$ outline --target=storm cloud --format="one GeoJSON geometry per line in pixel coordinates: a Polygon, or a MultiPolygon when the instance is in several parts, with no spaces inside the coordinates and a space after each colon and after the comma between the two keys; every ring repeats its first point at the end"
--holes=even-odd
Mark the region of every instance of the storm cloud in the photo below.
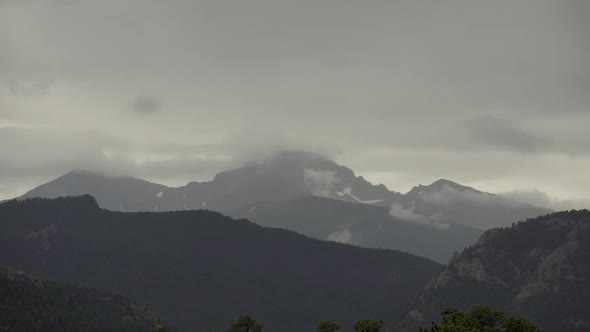
{"type": "Polygon", "coordinates": [[[586,170],[590,163],[590,46],[590,2],[582,0],[469,1],[380,1],[326,0],[277,1],[267,0],[239,1],[199,0],[150,1],[33,0],[0,2],[0,130],[7,141],[0,143],[0,199],[23,193],[23,185],[55,177],[74,167],[135,175],[172,185],[212,177],[214,173],[284,148],[310,150],[328,155],[375,183],[383,183],[395,191],[406,191],[416,184],[446,178],[490,192],[529,191],[536,188],[560,200],[590,198],[590,176],[586,170]]]}

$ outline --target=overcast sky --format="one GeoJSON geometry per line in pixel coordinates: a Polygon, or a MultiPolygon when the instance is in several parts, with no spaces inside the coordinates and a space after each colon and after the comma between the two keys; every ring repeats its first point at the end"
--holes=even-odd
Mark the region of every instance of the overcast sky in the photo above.
{"type": "Polygon", "coordinates": [[[310,150],[323,153],[376,183],[383,183],[393,190],[405,192],[415,185],[445,177],[490,192],[518,191],[519,195],[531,194],[584,203],[590,196],[590,0],[473,0],[455,1],[425,0],[234,0],[187,1],[181,0],[0,0],[0,198],[12,197],[76,167],[132,175],[171,185],[209,179],[217,172],[283,148],[310,150]]]}

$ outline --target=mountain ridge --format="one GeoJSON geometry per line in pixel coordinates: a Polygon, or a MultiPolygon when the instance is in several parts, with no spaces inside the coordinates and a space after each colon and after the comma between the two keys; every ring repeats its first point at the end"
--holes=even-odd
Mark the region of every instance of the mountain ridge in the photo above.
{"type": "Polygon", "coordinates": [[[462,250],[476,241],[482,232],[459,224],[448,223],[443,227],[433,227],[427,224],[400,219],[392,215],[388,208],[380,206],[354,203],[313,196],[302,196],[293,199],[278,201],[254,202],[227,214],[237,218],[245,218],[261,225],[289,229],[313,238],[326,239],[343,243],[348,243],[370,248],[380,248],[398,250],[425,257],[441,263],[446,263],[453,253],[462,250]]]}
{"type": "Polygon", "coordinates": [[[98,207],[90,196],[64,198],[13,200],[0,205],[0,263],[14,266],[45,278],[99,288],[125,295],[147,304],[162,315],[165,320],[183,330],[204,331],[223,328],[239,315],[250,314],[260,319],[271,330],[291,331],[310,330],[322,319],[334,319],[350,325],[359,317],[376,316],[390,322],[400,319],[407,305],[400,298],[408,298],[441,269],[441,265],[424,258],[397,251],[371,249],[308,238],[292,231],[263,227],[243,219],[233,219],[212,211],[136,212],[113,212],[98,207]]]}
{"type": "Polygon", "coordinates": [[[477,243],[454,256],[442,272],[428,283],[421,295],[413,301],[413,308],[399,327],[401,331],[414,331],[417,324],[427,325],[445,305],[465,308],[475,304],[486,304],[516,315],[524,316],[535,322],[542,331],[590,331],[590,278],[590,210],[573,210],[562,212],[558,212],[516,223],[511,227],[493,229],[484,233],[477,243]]]}
{"type": "Polygon", "coordinates": [[[136,212],[141,211],[177,211],[206,209],[254,221],[267,226],[286,228],[316,238],[360,245],[364,247],[394,249],[424,256],[445,264],[455,251],[460,251],[476,240],[478,235],[488,228],[509,225],[516,221],[547,213],[549,210],[518,203],[443,179],[426,186],[418,186],[405,194],[392,191],[382,184],[374,185],[349,168],[316,154],[303,151],[284,151],[269,156],[264,160],[248,163],[241,167],[218,173],[211,181],[191,182],[179,187],[169,187],[130,177],[112,177],[84,171],[71,172],[62,177],[29,191],[20,198],[49,197],[89,194],[93,195],[101,207],[114,211],[136,212]],[[330,213],[328,209],[342,207],[356,217],[353,219],[340,213],[330,213]],[[421,241],[411,242],[410,238],[431,239],[431,245],[417,246],[421,241]],[[303,218],[293,218],[293,214],[303,216],[294,207],[312,211],[303,218]],[[302,205],[301,197],[322,197],[330,200],[311,199],[302,205]],[[345,202],[353,205],[343,205],[333,201],[345,202]],[[249,212],[258,205],[258,211],[249,212]]]}
{"type": "MultiPolygon", "coordinates": [[[[410,208],[414,201],[419,201],[418,192],[425,190],[429,192],[442,192],[447,196],[451,196],[445,189],[479,194],[483,196],[493,195],[444,179],[438,180],[427,186],[420,185],[403,194],[390,190],[383,184],[375,185],[358,176],[349,168],[314,153],[294,150],[276,153],[261,161],[248,163],[243,166],[218,173],[211,181],[199,182],[190,182],[183,186],[170,187],[131,177],[109,177],[90,172],[76,172],[82,185],[77,188],[72,182],[65,188],[58,183],[72,176],[72,172],[29,191],[21,198],[40,197],[54,197],[72,195],[91,194],[96,197],[100,205],[111,210],[134,211],[153,211],[195,209],[206,208],[223,212],[229,212],[257,201],[290,199],[305,195],[319,196],[356,203],[360,203],[390,207],[393,203],[398,202],[410,208]],[[116,192],[103,192],[109,185],[115,187],[116,192]],[[117,185],[115,180],[124,182],[124,185],[117,185]],[[84,178],[83,174],[88,174],[89,179],[84,178]],[[105,188],[100,187],[103,182],[105,188]]],[[[519,206],[526,207],[529,211],[507,212],[509,220],[501,220],[507,225],[516,220],[547,213],[549,210],[506,200],[497,200],[496,206],[506,210],[514,209],[519,206]]],[[[469,223],[469,216],[449,215],[447,219],[465,224],[469,223]]],[[[430,208],[416,207],[420,211],[424,210],[428,214],[436,214],[441,207],[430,208]]]]}

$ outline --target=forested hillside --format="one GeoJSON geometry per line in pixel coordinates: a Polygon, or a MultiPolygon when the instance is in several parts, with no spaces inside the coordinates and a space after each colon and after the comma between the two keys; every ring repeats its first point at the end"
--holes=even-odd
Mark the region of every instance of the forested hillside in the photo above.
{"type": "Polygon", "coordinates": [[[590,211],[584,210],[555,213],[518,223],[509,228],[494,229],[487,232],[482,236],[478,243],[454,257],[444,271],[431,281],[424,292],[414,303],[413,308],[402,325],[404,331],[415,331],[414,327],[419,324],[425,325],[446,306],[465,308],[475,304],[487,304],[505,311],[510,314],[526,317],[538,325],[542,332],[578,331],[590,331],[590,211]]]}
{"type": "Polygon", "coordinates": [[[102,210],[91,196],[70,198],[11,201],[0,205],[0,264],[7,264],[45,278],[104,289],[128,296],[150,306],[172,325],[187,331],[208,331],[227,327],[227,323],[242,314],[250,314],[262,320],[270,331],[295,331],[312,330],[319,321],[330,318],[351,327],[353,321],[363,317],[378,318],[390,322],[398,320],[407,309],[406,300],[417,293],[429,279],[441,270],[441,265],[423,258],[395,251],[359,248],[354,246],[311,239],[290,231],[265,228],[244,220],[235,220],[211,211],[183,211],[163,213],[125,213],[102,210]]]}
{"type": "Polygon", "coordinates": [[[98,332],[151,332],[157,327],[161,325],[159,318],[146,308],[124,297],[99,290],[78,287],[68,284],[44,281],[34,277],[5,266],[0,266],[0,330],[11,332],[56,332],[60,331],[77,332],[93,331],[98,332]]]}

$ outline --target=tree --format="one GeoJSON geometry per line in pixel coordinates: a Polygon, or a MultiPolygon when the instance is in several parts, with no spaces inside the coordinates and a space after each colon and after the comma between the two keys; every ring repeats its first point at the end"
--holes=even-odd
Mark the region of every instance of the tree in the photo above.
{"type": "Polygon", "coordinates": [[[232,323],[228,332],[261,332],[264,326],[256,321],[256,320],[249,316],[241,316],[240,318],[232,323]]]}
{"type": "Polygon", "coordinates": [[[333,332],[339,330],[340,330],[341,326],[340,324],[330,321],[321,321],[316,330],[316,332],[333,332]]]}
{"type": "Polygon", "coordinates": [[[354,328],[355,332],[377,332],[383,327],[383,323],[380,319],[379,321],[375,320],[359,320],[361,321],[357,321],[354,325],[354,328]]]}
{"type": "Polygon", "coordinates": [[[466,313],[467,317],[474,320],[479,331],[486,331],[495,327],[501,324],[501,323],[506,317],[504,313],[500,311],[495,310],[488,306],[479,305],[475,305],[470,308],[466,313]]]}
{"type": "Polygon", "coordinates": [[[495,310],[488,306],[478,306],[471,307],[468,311],[464,312],[456,308],[449,307],[443,310],[441,314],[442,318],[442,323],[438,323],[432,322],[430,328],[420,328],[419,332],[539,332],[538,328],[531,322],[523,318],[507,317],[503,312],[495,310]]]}
{"type": "Polygon", "coordinates": [[[502,326],[505,332],[538,332],[539,330],[533,323],[523,318],[519,318],[509,317],[503,322],[502,326]]]}
{"type": "Polygon", "coordinates": [[[166,326],[158,325],[154,330],[154,332],[169,332],[169,330],[166,326]]]}

